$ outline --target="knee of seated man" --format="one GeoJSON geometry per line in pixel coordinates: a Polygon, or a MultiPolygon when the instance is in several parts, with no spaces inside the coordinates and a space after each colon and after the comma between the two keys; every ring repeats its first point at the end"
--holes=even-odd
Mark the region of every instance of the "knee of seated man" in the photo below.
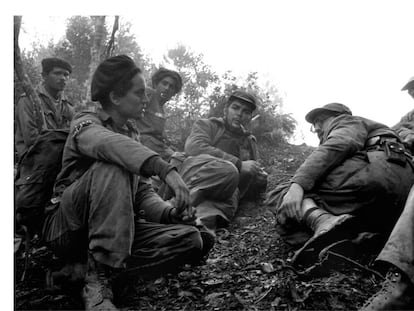
{"type": "Polygon", "coordinates": [[[196,227],[188,225],[182,225],[182,234],[180,239],[182,242],[186,241],[186,248],[192,253],[197,254],[201,254],[201,252],[203,248],[203,240],[200,232],[196,227]]]}
{"type": "Polygon", "coordinates": [[[238,186],[239,182],[239,172],[237,168],[234,164],[229,161],[221,159],[218,159],[213,163],[214,167],[214,172],[217,178],[220,178],[223,182],[224,184],[233,185],[235,189],[238,186]]]}

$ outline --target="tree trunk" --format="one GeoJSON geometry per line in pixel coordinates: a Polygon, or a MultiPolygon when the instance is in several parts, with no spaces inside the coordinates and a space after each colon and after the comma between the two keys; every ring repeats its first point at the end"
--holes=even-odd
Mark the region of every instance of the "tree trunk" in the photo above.
{"type": "Polygon", "coordinates": [[[115,19],[112,32],[111,37],[108,43],[106,51],[105,59],[111,57],[113,53],[113,51],[115,47],[115,34],[119,27],[119,16],[115,16],[115,19]]]}
{"type": "Polygon", "coordinates": [[[23,66],[19,44],[18,42],[21,25],[22,17],[20,16],[14,16],[14,70],[17,77],[22,84],[23,89],[33,105],[33,108],[36,115],[36,120],[38,127],[39,134],[42,129],[43,125],[43,117],[41,109],[41,100],[23,67],[23,66]]]}
{"type": "Polygon", "coordinates": [[[86,97],[88,101],[91,97],[91,93],[90,86],[92,79],[93,74],[99,64],[101,60],[102,42],[104,38],[105,34],[105,16],[92,16],[94,27],[95,32],[94,33],[93,44],[91,50],[91,60],[89,72],[89,77],[85,83],[87,91],[87,95],[86,97]]]}

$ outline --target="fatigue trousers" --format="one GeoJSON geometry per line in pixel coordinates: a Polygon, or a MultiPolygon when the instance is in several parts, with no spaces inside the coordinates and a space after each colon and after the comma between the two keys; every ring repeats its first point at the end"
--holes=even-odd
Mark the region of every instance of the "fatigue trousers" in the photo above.
{"type": "Polygon", "coordinates": [[[410,192],[403,211],[389,237],[384,247],[376,260],[390,263],[397,267],[407,275],[414,285],[414,185],[410,192]]]}
{"type": "Polygon", "coordinates": [[[235,214],[238,206],[239,194],[238,186],[239,182],[239,174],[237,169],[231,162],[208,155],[203,154],[198,156],[188,157],[183,162],[179,171],[181,176],[190,190],[192,203],[196,210],[196,216],[199,221],[209,229],[214,230],[218,227],[223,227],[227,225],[235,214]]]}
{"type": "MultiPolygon", "coordinates": [[[[236,212],[240,196],[240,192],[238,188],[239,182],[239,172],[235,165],[228,161],[210,155],[204,154],[186,157],[180,153],[175,153],[171,160],[171,164],[177,168],[182,178],[190,190],[191,202],[196,211],[195,215],[197,219],[197,223],[208,229],[213,236],[216,228],[227,226],[236,212]]],[[[159,194],[166,200],[172,197],[172,191],[164,184],[161,188],[159,194]]]]}
{"type": "Polygon", "coordinates": [[[92,254],[93,258],[99,262],[115,268],[124,268],[128,270],[140,272],[150,270],[160,272],[173,271],[180,265],[201,259],[202,241],[199,231],[194,226],[152,223],[136,219],[134,211],[134,196],[138,187],[137,176],[116,165],[96,161],[83,176],[65,189],[59,206],[46,218],[43,237],[55,251],[58,255],[73,259],[80,258],[88,251],[92,254]]]}
{"type": "MultiPolygon", "coordinates": [[[[354,215],[360,219],[363,226],[362,230],[383,233],[389,235],[403,208],[411,186],[414,182],[414,174],[411,165],[407,162],[405,166],[387,161],[386,152],[379,150],[375,151],[361,152],[346,160],[340,165],[333,169],[311,190],[305,192],[304,197],[313,199],[318,206],[335,215],[348,214],[354,215]]],[[[277,223],[276,229],[290,244],[300,244],[313,235],[294,219],[289,219],[284,223],[277,223]]],[[[273,207],[277,210],[290,186],[290,182],[278,186],[268,194],[267,204],[273,207]]]]}

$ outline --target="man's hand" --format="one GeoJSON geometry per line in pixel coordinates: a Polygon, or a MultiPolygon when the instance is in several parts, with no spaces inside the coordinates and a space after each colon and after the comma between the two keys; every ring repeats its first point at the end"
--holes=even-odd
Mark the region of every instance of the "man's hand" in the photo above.
{"type": "Polygon", "coordinates": [[[261,168],[260,169],[257,175],[256,176],[256,182],[260,184],[266,184],[267,182],[268,174],[263,170],[265,169],[261,168]]]}
{"type": "Polygon", "coordinates": [[[297,219],[299,222],[301,218],[301,207],[303,200],[304,190],[300,185],[296,183],[292,183],[288,191],[285,195],[283,199],[282,203],[277,212],[278,222],[284,223],[287,218],[292,218],[297,219]]]}
{"type": "Polygon", "coordinates": [[[173,191],[175,195],[175,206],[177,209],[178,214],[183,214],[187,209],[189,213],[190,205],[190,193],[188,188],[176,170],[172,170],[165,176],[165,181],[167,184],[173,191]]]}
{"type": "Polygon", "coordinates": [[[261,167],[258,162],[257,162],[253,160],[248,160],[246,161],[242,161],[242,163],[240,173],[243,174],[247,174],[253,176],[259,175],[257,174],[261,171],[262,171],[261,167]]]}
{"type": "Polygon", "coordinates": [[[189,209],[180,214],[174,206],[170,211],[169,218],[170,216],[170,222],[176,224],[184,224],[195,225],[195,218],[196,220],[195,213],[195,209],[192,207],[189,209]]]}

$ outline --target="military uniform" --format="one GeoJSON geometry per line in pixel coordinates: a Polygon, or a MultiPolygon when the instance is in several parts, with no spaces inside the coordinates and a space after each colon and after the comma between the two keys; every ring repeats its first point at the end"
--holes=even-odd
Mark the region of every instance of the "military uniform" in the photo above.
{"type": "Polygon", "coordinates": [[[148,89],[147,92],[150,102],[147,108],[144,112],[142,117],[135,121],[140,134],[140,139],[141,143],[158,153],[165,161],[169,161],[174,151],[168,146],[165,131],[166,116],[165,115],[162,107],[159,107],[158,111],[152,107],[155,103],[154,102],[154,92],[152,89],[148,89]]]}
{"type": "MultiPolygon", "coordinates": [[[[414,181],[414,176],[412,168],[402,151],[398,150],[398,154],[395,159],[392,154],[387,154],[385,141],[398,141],[397,135],[385,125],[360,117],[346,114],[342,114],[333,118],[327,126],[319,145],[300,167],[289,183],[280,185],[269,193],[268,203],[278,209],[291,183],[298,183],[304,190],[304,197],[312,198],[318,206],[334,215],[351,214],[359,217],[366,230],[373,230],[377,232],[389,232],[401,212],[411,186],[414,181]]],[[[280,233],[291,243],[300,243],[310,237],[312,233],[303,234],[303,228],[294,219],[288,219],[283,223],[278,222],[277,227],[280,233]]]]}
{"type": "MultiPolygon", "coordinates": [[[[26,150],[34,143],[39,133],[37,116],[33,104],[27,96],[24,93],[19,99],[17,104],[15,118],[16,125],[15,134],[15,146],[17,152],[20,158],[26,150]]],[[[46,129],[62,129],[69,128],[70,122],[73,116],[74,110],[73,104],[69,102],[63,94],[56,100],[48,93],[43,85],[37,89],[37,91],[41,100],[41,109],[43,113],[45,123],[44,125],[46,129]]]]}
{"type": "Polygon", "coordinates": [[[99,109],[96,114],[92,112],[80,113],[74,117],[63,155],[63,165],[55,186],[55,202],[60,201],[49,213],[45,221],[43,236],[58,254],[77,260],[89,251],[97,261],[113,268],[127,268],[136,271],[154,271],[158,273],[169,271],[186,262],[198,261],[201,257],[202,241],[199,231],[195,227],[187,225],[163,224],[169,222],[169,213],[172,207],[169,203],[162,200],[153,190],[147,178],[153,173],[147,167],[148,160],[159,155],[138,142],[138,134],[132,125],[128,123],[121,128],[117,127],[110,116],[103,110],[99,109]]]}
{"type": "Polygon", "coordinates": [[[392,127],[398,134],[409,149],[412,153],[414,150],[414,110],[412,110],[405,115],[404,115],[398,123],[392,127]]]}
{"type": "Polygon", "coordinates": [[[208,119],[201,119],[195,122],[191,132],[185,143],[185,158],[182,158],[179,167],[180,174],[190,189],[193,204],[196,208],[196,215],[199,220],[210,229],[227,225],[236,212],[240,199],[244,198],[250,193],[256,193],[264,192],[266,185],[257,183],[255,176],[241,176],[240,171],[243,160],[256,160],[257,156],[255,139],[250,133],[243,131],[236,133],[227,128],[222,118],[210,118],[208,119]]]}

